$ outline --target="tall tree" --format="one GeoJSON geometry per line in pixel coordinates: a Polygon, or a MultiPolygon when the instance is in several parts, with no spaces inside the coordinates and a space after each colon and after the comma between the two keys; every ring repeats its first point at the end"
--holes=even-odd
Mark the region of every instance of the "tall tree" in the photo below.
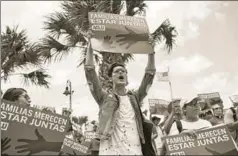
{"type": "Polygon", "coordinates": [[[18,31],[18,26],[11,28],[7,26],[5,31],[2,31],[1,36],[1,80],[8,80],[9,76],[17,75],[22,77],[23,78],[24,84],[29,84],[29,81],[30,82],[35,85],[39,86],[43,86],[47,88],[49,87],[49,83],[46,79],[50,77],[41,66],[42,62],[40,58],[40,54],[38,50],[39,48],[34,43],[30,43],[27,38],[27,35],[25,30],[18,31]],[[29,73],[16,73],[15,71],[18,69],[25,69],[31,66],[36,67],[38,67],[38,69],[29,73]]]}
{"type": "MultiPolygon", "coordinates": [[[[65,1],[60,4],[63,10],[62,12],[55,12],[47,16],[46,15],[45,28],[49,33],[49,35],[42,39],[41,50],[42,55],[44,56],[45,60],[50,62],[52,59],[56,60],[60,60],[64,55],[68,55],[70,51],[75,48],[80,48],[81,56],[80,65],[84,64],[86,53],[86,48],[81,47],[86,47],[87,43],[84,37],[87,36],[89,29],[89,25],[88,12],[102,12],[109,13],[120,14],[123,7],[121,0],[100,0],[102,1],[94,0],[73,0],[69,1],[65,1]],[[64,43],[59,41],[63,39],[64,43]]],[[[103,88],[110,88],[111,86],[107,72],[110,65],[115,62],[126,63],[133,59],[133,54],[126,54],[100,53],[94,53],[96,62],[99,66],[99,77],[102,84],[103,88]]],[[[150,36],[153,47],[154,46],[164,41],[169,52],[171,51],[175,42],[175,38],[177,34],[175,27],[171,26],[170,22],[167,18],[150,36]]],[[[133,16],[139,14],[145,14],[145,8],[147,7],[143,0],[126,0],[126,15],[133,16]]]]}

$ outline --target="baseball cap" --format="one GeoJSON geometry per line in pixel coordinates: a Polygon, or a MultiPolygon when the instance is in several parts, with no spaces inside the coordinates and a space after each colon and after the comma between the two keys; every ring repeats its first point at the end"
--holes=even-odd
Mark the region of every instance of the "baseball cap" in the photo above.
{"type": "Polygon", "coordinates": [[[195,98],[184,99],[186,100],[181,100],[180,103],[181,108],[183,108],[188,105],[197,103],[201,103],[204,101],[202,99],[198,97],[193,97],[195,98]]]}

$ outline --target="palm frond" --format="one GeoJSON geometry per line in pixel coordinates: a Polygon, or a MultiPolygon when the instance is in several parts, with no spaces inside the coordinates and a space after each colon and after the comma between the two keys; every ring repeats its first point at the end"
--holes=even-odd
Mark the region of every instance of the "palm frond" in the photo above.
{"type": "Polygon", "coordinates": [[[78,124],[81,125],[85,124],[88,120],[88,116],[79,116],[78,119],[78,124]]]}
{"type": "Polygon", "coordinates": [[[4,77],[5,81],[8,77],[8,75],[15,71],[17,69],[21,68],[25,68],[28,66],[40,66],[41,62],[41,60],[39,56],[37,45],[33,43],[30,43],[27,38],[26,31],[24,30],[18,31],[18,26],[11,28],[8,25],[6,28],[6,32],[2,32],[1,35],[1,43],[2,41],[1,48],[1,56],[2,54],[1,61],[2,71],[0,72],[4,74],[4,77]]]}
{"type": "Polygon", "coordinates": [[[126,2],[127,10],[126,15],[130,16],[134,16],[136,14],[140,14],[145,13],[145,9],[147,6],[144,2],[144,0],[126,0],[126,2]]]}
{"type": "Polygon", "coordinates": [[[129,61],[134,60],[133,55],[134,54],[127,53],[123,55],[122,54],[122,59],[124,63],[128,63],[129,61]]]}
{"type": "Polygon", "coordinates": [[[49,35],[44,38],[43,38],[38,46],[39,46],[39,51],[40,55],[45,62],[51,62],[52,59],[54,59],[54,61],[61,60],[63,56],[68,55],[70,50],[73,47],[70,47],[61,43],[49,35]]]}
{"type": "Polygon", "coordinates": [[[29,85],[29,83],[31,83],[37,86],[42,86],[48,88],[49,88],[49,82],[46,80],[51,77],[46,73],[46,71],[42,69],[38,69],[40,70],[36,70],[29,73],[26,73],[22,74],[23,80],[25,85],[29,85]]]}
{"type": "Polygon", "coordinates": [[[159,44],[160,43],[165,40],[165,45],[168,50],[168,52],[169,54],[175,44],[175,38],[176,38],[178,34],[174,26],[173,27],[168,19],[166,19],[151,35],[151,40],[153,45],[159,44]]]}
{"type": "MultiPolygon", "coordinates": [[[[78,25],[82,30],[83,31],[87,31],[89,27],[88,14],[89,11],[96,10],[93,8],[97,6],[93,4],[89,5],[88,5],[87,1],[64,1],[62,4],[63,11],[64,10],[67,14],[68,16],[70,21],[76,25],[78,25]]],[[[96,5],[96,2],[95,3],[96,5]]]]}
{"type": "Polygon", "coordinates": [[[116,14],[120,14],[121,11],[123,7],[122,0],[113,0],[112,5],[112,13],[116,14]]]}
{"type": "Polygon", "coordinates": [[[77,29],[77,25],[76,25],[72,22],[70,22],[70,17],[67,16],[66,13],[56,12],[55,13],[48,16],[46,16],[46,20],[44,23],[45,26],[44,29],[49,31],[50,35],[52,35],[53,38],[59,39],[61,35],[66,35],[65,39],[66,39],[68,45],[73,46],[74,46],[78,43],[85,45],[86,43],[86,41],[84,37],[85,32],[80,31],[82,30],[77,29]]]}

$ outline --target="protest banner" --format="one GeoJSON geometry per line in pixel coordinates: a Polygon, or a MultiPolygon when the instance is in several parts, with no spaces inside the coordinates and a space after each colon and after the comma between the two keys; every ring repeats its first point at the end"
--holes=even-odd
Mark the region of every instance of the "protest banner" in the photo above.
{"type": "Polygon", "coordinates": [[[96,132],[92,131],[85,131],[84,136],[84,141],[83,145],[85,145],[85,146],[90,148],[92,143],[92,140],[96,138],[97,134],[96,136],[96,132]]]}
{"type": "Polygon", "coordinates": [[[85,141],[87,142],[91,142],[91,140],[96,138],[96,132],[90,131],[86,131],[85,134],[85,141]]]}
{"type": "Polygon", "coordinates": [[[138,17],[126,16],[115,14],[106,13],[98,12],[89,12],[89,22],[90,28],[93,33],[92,39],[91,37],[92,48],[102,52],[121,53],[135,53],[140,54],[144,53],[146,54],[153,53],[153,49],[151,44],[149,42],[149,30],[145,18],[138,17]]]}
{"type": "Polygon", "coordinates": [[[168,155],[238,155],[238,153],[237,148],[233,139],[227,127],[223,125],[221,126],[217,126],[207,129],[197,131],[197,139],[191,137],[185,134],[184,134],[169,136],[164,137],[166,150],[168,155]]]}
{"type": "Polygon", "coordinates": [[[88,147],[85,146],[71,139],[66,136],[63,143],[61,150],[61,155],[66,155],[64,154],[68,155],[66,154],[71,155],[84,155],[88,154],[89,150],[88,152],[88,147]]]}
{"type": "Polygon", "coordinates": [[[203,99],[207,99],[216,98],[220,98],[220,94],[218,92],[214,92],[212,93],[206,93],[198,94],[198,98],[199,97],[203,99]]]}
{"type": "MultiPolygon", "coordinates": [[[[223,108],[223,103],[219,93],[218,92],[214,92],[212,93],[208,93],[198,94],[198,98],[199,97],[203,100],[204,100],[205,103],[210,106],[217,104],[219,104],[220,107],[223,108]]],[[[205,106],[206,105],[202,106],[205,107],[205,106]]]]}
{"type": "Polygon", "coordinates": [[[15,103],[3,100],[2,99],[1,108],[1,140],[6,144],[2,144],[2,154],[9,155],[57,155],[62,145],[66,132],[69,128],[69,122],[67,118],[63,116],[58,114],[48,113],[43,112],[36,108],[19,105],[15,103]]]}
{"type": "Polygon", "coordinates": [[[238,102],[238,95],[231,95],[233,96],[229,96],[229,98],[233,104],[237,104],[238,102]]]}
{"type": "Polygon", "coordinates": [[[168,114],[168,106],[169,102],[165,100],[161,99],[148,99],[149,101],[150,113],[153,114],[164,115],[168,114]]]}

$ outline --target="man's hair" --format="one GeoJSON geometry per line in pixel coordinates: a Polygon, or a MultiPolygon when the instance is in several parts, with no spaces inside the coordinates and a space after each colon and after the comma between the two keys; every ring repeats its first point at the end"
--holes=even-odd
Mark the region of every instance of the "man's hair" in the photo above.
{"type": "Polygon", "coordinates": [[[10,88],[4,93],[3,98],[5,100],[12,101],[16,101],[19,97],[21,95],[25,92],[27,92],[25,89],[21,88],[10,88]]]}
{"type": "Polygon", "coordinates": [[[120,66],[125,68],[125,65],[120,63],[114,62],[116,63],[114,63],[109,67],[108,74],[109,77],[112,77],[113,70],[115,67],[120,66]]]}
{"type": "Polygon", "coordinates": [[[152,118],[153,123],[155,120],[159,120],[160,122],[161,119],[155,116],[153,117],[152,118]]]}

